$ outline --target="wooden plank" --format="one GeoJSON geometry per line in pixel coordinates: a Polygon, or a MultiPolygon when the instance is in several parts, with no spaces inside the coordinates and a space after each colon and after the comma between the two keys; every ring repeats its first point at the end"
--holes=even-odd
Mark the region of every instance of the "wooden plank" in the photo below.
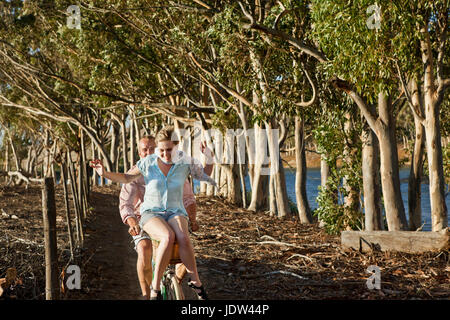
{"type": "Polygon", "coordinates": [[[447,228],[438,232],[395,231],[343,231],[341,234],[341,244],[343,248],[351,248],[365,252],[373,250],[390,251],[395,251],[411,253],[420,253],[430,251],[449,250],[449,241],[450,229],[447,228]]]}

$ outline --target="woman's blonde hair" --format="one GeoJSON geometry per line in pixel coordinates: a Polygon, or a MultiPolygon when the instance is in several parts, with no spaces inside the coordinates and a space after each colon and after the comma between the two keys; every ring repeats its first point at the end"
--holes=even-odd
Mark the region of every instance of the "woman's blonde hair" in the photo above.
{"type": "Polygon", "coordinates": [[[178,144],[179,142],[178,136],[176,132],[175,133],[175,128],[172,126],[169,126],[162,128],[157,134],[155,138],[156,142],[157,143],[165,141],[171,141],[175,144],[178,144]]]}

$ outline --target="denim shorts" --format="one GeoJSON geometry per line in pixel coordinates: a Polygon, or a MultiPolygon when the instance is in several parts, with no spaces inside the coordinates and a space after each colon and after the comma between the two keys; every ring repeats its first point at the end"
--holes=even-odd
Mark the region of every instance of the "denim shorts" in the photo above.
{"type": "Polygon", "coordinates": [[[166,222],[173,218],[177,216],[183,216],[186,218],[188,218],[187,214],[180,212],[174,212],[176,213],[170,212],[157,212],[149,210],[145,210],[141,215],[141,218],[139,223],[142,230],[144,228],[143,227],[151,218],[158,217],[166,221],[166,222]]]}
{"type": "Polygon", "coordinates": [[[132,236],[133,240],[131,241],[134,242],[134,248],[137,252],[137,246],[140,241],[146,239],[151,240],[150,236],[143,230],[141,228],[141,233],[135,236],[132,236]]]}

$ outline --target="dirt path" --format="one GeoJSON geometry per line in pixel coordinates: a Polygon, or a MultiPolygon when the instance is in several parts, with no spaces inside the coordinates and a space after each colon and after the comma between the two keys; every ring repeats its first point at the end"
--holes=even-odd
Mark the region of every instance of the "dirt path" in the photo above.
{"type": "Polygon", "coordinates": [[[76,298],[77,294],[70,298],[93,299],[112,299],[131,300],[136,299],[140,294],[140,290],[136,270],[136,264],[137,254],[133,248],[134,246],[131,242],[131,238],[127,231],[127,227],[123,224],[119,214],[118,205],[118,191],[116,187],[108,188],[103,187],[101,192],[92,192],[90,201],[94,208],[95,214],[90,216],[86,224],[86,234],[83,267],[81,268],[83,293],[76,298]]]}

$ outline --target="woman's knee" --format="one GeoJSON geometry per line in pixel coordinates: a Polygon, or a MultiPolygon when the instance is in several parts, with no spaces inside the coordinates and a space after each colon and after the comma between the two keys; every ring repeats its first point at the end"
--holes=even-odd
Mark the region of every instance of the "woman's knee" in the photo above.
{"type": "Polygon", "coordinates": [[[184,232],[180,231],[176,236],[176,239],[180,246],[185,246],[190,245],[190,240],[189,235],[184,232]]]}
{"type": "Polygon", "coordinates": [[[162,244],[169,245],[174,243],[175,239],[175,233],[171,230],[167,230],[167,231],[160,235],[159,240],[161,243],[162,244]]]}

